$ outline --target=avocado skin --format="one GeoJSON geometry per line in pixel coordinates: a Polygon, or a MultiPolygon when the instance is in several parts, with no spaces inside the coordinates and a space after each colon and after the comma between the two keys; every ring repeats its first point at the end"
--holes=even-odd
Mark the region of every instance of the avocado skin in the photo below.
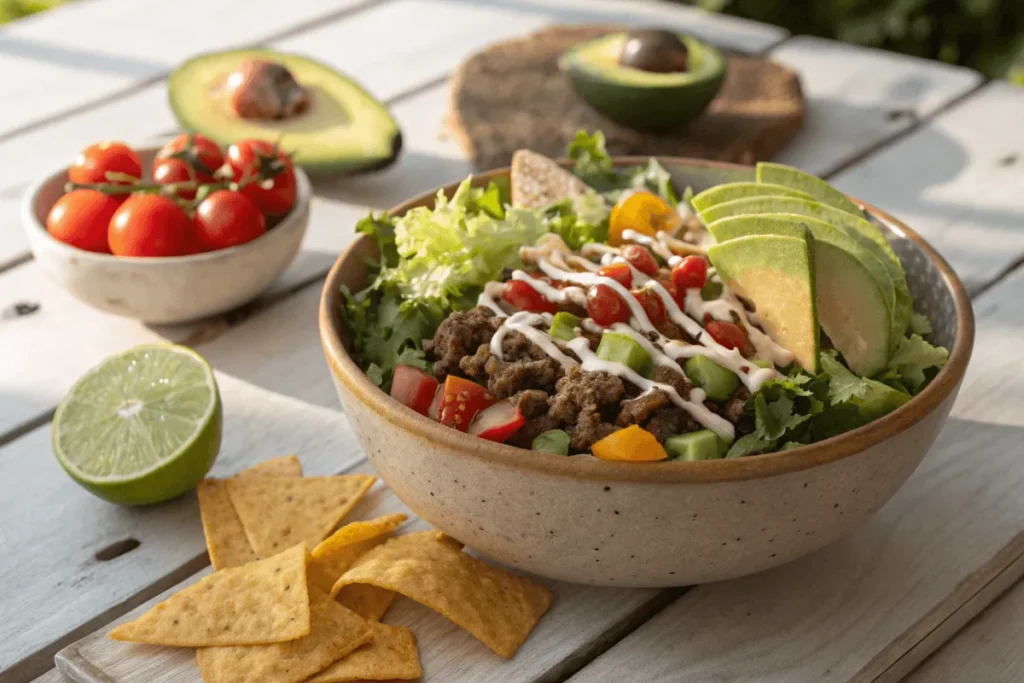
{"type": "Polygon", "coordinates": [[[720,57],[722,68],[713,73],[675,84],[646,85],[618,82],[611,76],[618,67],[588,68],[582,55],[585,44],[566,53],[560,61],[560,67],[569,77],[575,91],[600,113],[619,124],[641,132],[660,133],[676,130],[700,116],[719,92],[725,77],[725,60],[716,49],[706,44],[702,44],[703,50],[720,57]]]}

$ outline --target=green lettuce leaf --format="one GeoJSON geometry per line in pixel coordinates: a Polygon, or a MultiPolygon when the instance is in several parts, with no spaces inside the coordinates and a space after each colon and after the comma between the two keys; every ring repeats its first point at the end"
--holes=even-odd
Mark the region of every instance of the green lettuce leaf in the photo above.
{"type": "Polygon", "coordinates": [[[542,211],[543,222],[550,231],[559,235],[571,249],[576,250],[587,242],[606,242],[608,237],[608,220],[610,212],[602,197],[594,191],[587,194],[565,199],[550,205],[542,211]]]}
{"type": "Polygon", "coordinates": [[[917,334],[913,334],[908,337],[904,338],[890,360],[889,369],[898,374],[897,380],[916,393],[929,381],[928,371],[943,368],[948,358],[948,352],[945,348],[932,345],[917,334]]]}
{"type": "Polygon", "coordinates": [[[916,312],[912,312],[909,328],[912,333],[923,336],[930,335],[933,330],[930,320],[923,314],[916,312]]]}
{"type": "Polygon", "coordinates": [[[596,190],[604,194],[606,199],[612,204],[616,202],[623,191],[631,189],[646,189],[659,195],[673,206],[677,205],[679,198],[668,171],[654,157],[650,158],[647,164],[633,167],[616,167],[606,149],[606,143],[603,133],[597,130],[592,136],[584,130],[579,130],[568,146],[567,155],[574,163],[573,173],[596,190]]]}
{"type": "Polygon", "coordinates": [[[371,235],[376,239],[381,255],[381,265],[392,267],[398,263],[398,255],[395,243],[394,226],[394,220],[384,212],[377,217],[372,213],[360,220],[355,227],[356,232],[371,235]]]}

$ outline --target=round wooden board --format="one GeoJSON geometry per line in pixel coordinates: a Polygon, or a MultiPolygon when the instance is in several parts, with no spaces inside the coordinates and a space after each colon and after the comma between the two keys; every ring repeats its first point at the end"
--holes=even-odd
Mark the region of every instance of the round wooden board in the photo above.
{"type": "Polygon", "coordinates": [[[585,40],[624,29],[614,25],[574,25],[548,27],[524,38],[498,43],[464,61],[453,76],[449,125],[478,170],[508,165],[514,150],[525,148],[554,157],[564,156],[566,146],[579,128],[604,131],[609,153],[682,156],[746,163],[768,159],[790,141],[802,124],[805,106],[797,74],[789,69],[759,57],[729,54],[727,75],[721,91],[703,115],[680,132],[658,135],[644,134],[620,126],[600,115],[575,93],[567,77],[557,67],[557,59],[567,49],[585,40]]]}

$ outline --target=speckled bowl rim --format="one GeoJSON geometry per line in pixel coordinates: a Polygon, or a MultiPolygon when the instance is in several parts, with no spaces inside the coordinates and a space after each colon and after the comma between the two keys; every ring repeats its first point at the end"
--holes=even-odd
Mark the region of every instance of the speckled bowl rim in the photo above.
{"type": "MultiPolygon", "coordinates": [[[[257,249],[275,232],[283,232],[294,228],[304,212],[310,205],[313,193],[311,182],[307,174],[299,167],[294,167],[296,182],[296,199],[294,205],[275,225],[253,240],[236,246],[191,255],[156,257],[120,256],[80,249],[59,240],[50,235],[44,223],[39,220],[35,208],[38,197],[46,186],[63,178],[63,182],[67,183],[67,165],[45,175],[28,187],[22,196],[20,211],[23,228],[28,232],[38,233],[50,248],[66,257],[98,263],[107,263],[121,267],[133,265],[168,268],[229,258],[244,252],[257,249]]],[[[155,155],[163,145],[134,146],[135,151],[142,156],[155,155]]]]}
{"type": "MultiPolygon", "coordinates": [[[[485,460],[498,467],[533,472],[540,474],[612,483],[706,483],[747,480],[788,474],[838,461],[885,442],[926,418],[955,392],[965,373],[974,343],[975,323],[969,295],[948,263],[917,233],[887,213],[867,203],[851,198],[874,216],[895,227],[918,246],[940,272],[948,290],[953,294],[958,331],[946,365],[921,393],[891,413],[864,426],[829,439],[785,451],[734,459],[640,463],[613,462],[532,452],[508,445],[490,442],[444,426],[404,406],[374,385],[348,354],[341,337],[341,278],[347,259],[373,237],[364,235],[341,254],[328,274],[322,292],[319,320],[320,337],[328,364],[336,379],[359,401],[387,424],[414,436],[447,447],[449,454],[485,460]]],[[[751,166],[679,157],[658,157],[663,164],[738,170],[751,166]]],[[[433,200],[440,188],[451,194],[458,182],[421,194],[389,210],[389,215],[398,215],[433,200]]],[[[509,173],[508,167],[473,175],[475,185],[509,173]]],[[[647,164],[648,157],[614,157],[616,165],[647,164]]]]}

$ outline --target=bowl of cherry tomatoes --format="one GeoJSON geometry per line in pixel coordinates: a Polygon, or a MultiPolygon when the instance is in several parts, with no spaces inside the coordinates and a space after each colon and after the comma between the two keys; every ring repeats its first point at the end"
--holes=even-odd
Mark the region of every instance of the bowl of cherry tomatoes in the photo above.
{"type": "Polygon", "coordinates": [[[161,147],[133,148],[119,142],[104,142],[85,148],[69,165],[45,177],[27,190],[22,203],[22,219],[33,255],[46,274],[80,300],[100,310],[154,324],[183,323],[227,311],[254,299],[293,261],[299,250],[308,223],[311,186],[307,176],[275,144],[260,140],[240,140],[225,149],[199,134],[182,134],[161,147]]]}

